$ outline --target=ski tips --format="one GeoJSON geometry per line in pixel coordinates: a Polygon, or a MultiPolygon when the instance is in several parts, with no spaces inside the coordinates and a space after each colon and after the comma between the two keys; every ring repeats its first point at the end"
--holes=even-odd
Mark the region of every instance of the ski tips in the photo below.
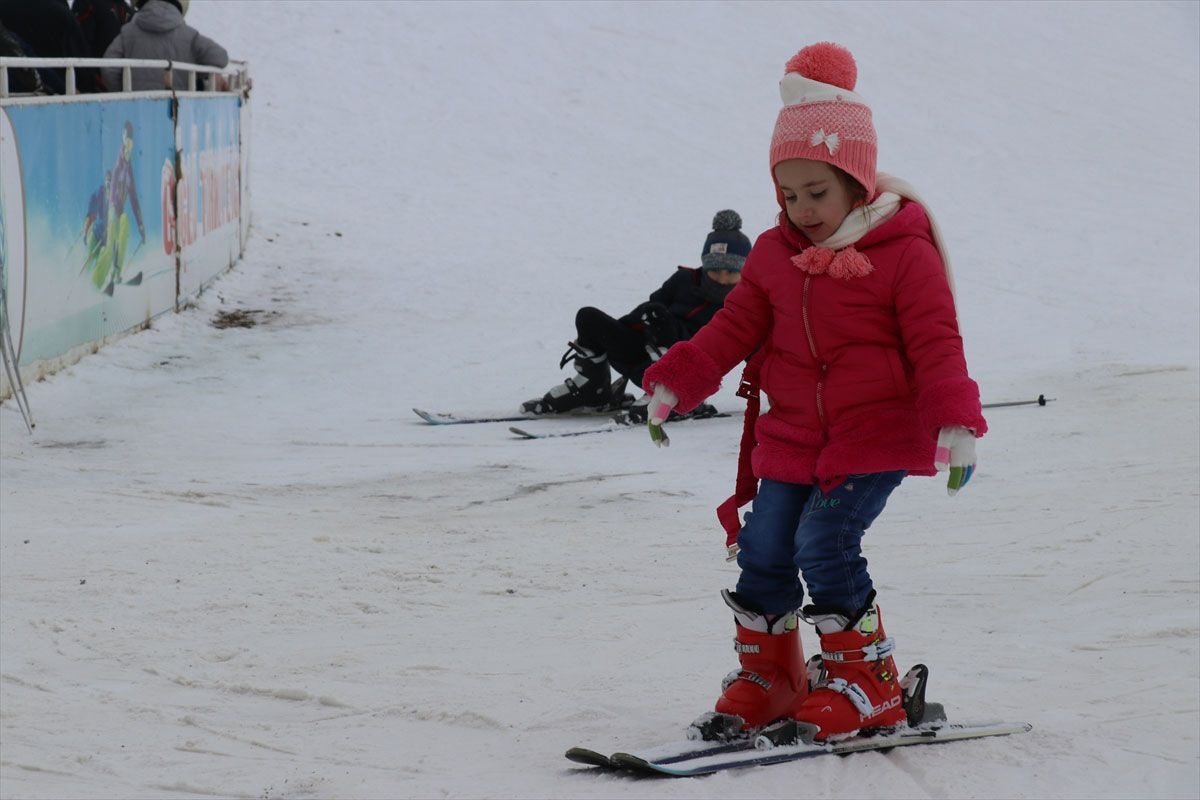
{"type": "Polygon", "coordinates": [[[566,751],[565,756],[567,759],[577,763],[592,766],[610,767],[614,766],[609,757],[603,754],[591,749],[580,747],[572,747],[566,751]]]}

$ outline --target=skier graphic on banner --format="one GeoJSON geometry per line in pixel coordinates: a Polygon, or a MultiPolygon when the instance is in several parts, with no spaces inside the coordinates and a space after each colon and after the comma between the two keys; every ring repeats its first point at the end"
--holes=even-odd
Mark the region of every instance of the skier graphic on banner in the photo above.
{"type": "Polygon", "coordinates": [[[84,264],[81,273],[95,269],[99,258],[107,242],[108,215],[111,196],[112,170],[106,170],[104,183],[89,197],[88,212],[85,218],[82,236],[86,254],[84,264]]]}
{"type": "Polygon", "coordinates": [[[122,270],[125,264],[129,232],[129,217],[126,211],[126,201],[132,207],[140,239],[137,248],[145,244],[146,236],[144,223],[140,207],[132,165],[133,139],[133,125],[127,119],[123,129],[121,148],[116,163],[111,172],[111,183],[104,235],[104,243],[98,254],[92,277],[94,285],[111,295],[116,285],[122,282],[122,270]]]}

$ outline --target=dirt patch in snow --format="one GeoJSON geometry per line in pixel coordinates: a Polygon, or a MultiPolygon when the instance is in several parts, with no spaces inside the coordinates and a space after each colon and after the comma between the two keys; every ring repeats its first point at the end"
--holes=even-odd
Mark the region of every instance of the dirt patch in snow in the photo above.
{"type": "Polygon", "coordinates": [[[212,325],[217,328],[225,328],[236,327],[249,328],[254,327],[266,318],[277,316],[279,312],[256,309],[238,309],[229,311],[222,311],[215,315],[212,321],[212,325]]]}

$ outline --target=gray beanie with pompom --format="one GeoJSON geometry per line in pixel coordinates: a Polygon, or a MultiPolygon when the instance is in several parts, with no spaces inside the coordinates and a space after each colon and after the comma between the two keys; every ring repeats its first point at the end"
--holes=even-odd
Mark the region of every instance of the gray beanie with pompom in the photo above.
{"type": "Polygon", "coordinates": [[[742,220],[739,214],[730,208],[716,212],[712,224],[713,231],[706,237],[701,257],[701,270],[724,270],[740,272],[751,247],[751,241],[741,232],[742,220]]]}

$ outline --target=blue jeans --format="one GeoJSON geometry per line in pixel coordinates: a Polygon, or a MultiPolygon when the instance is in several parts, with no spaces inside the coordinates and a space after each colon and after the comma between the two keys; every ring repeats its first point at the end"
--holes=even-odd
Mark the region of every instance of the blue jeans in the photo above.
{"type": "Polygon", "coordinates": [[[813,604],[822,610],[839,611],[849,616],[863,607],[871,593],[872,585],[860,544],[866,530],[883,509],[891,493],[907,473],[903,470],[850,476],[844,483],[825,494],[819,487],[763,479],[738,536],[740,577],[735,591],[767,614],[782,614],[800,608],[805,593],[799,577],[806,583],[813,604]]]}

